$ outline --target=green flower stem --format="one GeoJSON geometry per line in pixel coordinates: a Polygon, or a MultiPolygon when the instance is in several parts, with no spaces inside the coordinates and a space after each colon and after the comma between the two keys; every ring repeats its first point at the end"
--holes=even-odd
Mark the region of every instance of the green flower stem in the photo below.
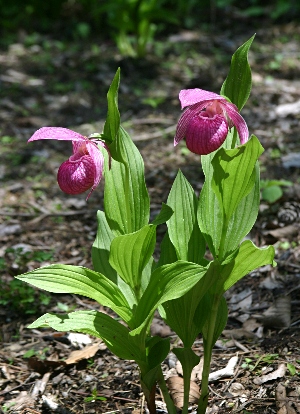
{"type": "Polygon", "coordinates": [[[208,327],[207,338],[203,340],[204,348],[204,360],[202,376],[201,385],[201,393],[198,406],[197,414],[205,414],[208,403],[209,390],[208,385],[208,381],[210,370],[210,366],[212,353],[212,349],[214,345],[214,335],[217,316],[220,299],[220,295],[214,295],[213,305],[208,323],[208,327]]]}
{"type": "Polygon", "coordinates": [[[153,386],[150,391],[141,380],[141,384],[143,392],[144,393],[148,408],[150,414],[156,414],[155,395],[156,388],[155,383],[153,386]]]}
{"type": "Polygon", "coordinates": [[[188,414],[189,400],[190,389],[190,385],[191,371],[189,370],[183,369],[184,388],[184,404],[182,410],[182,414],[188,414]]]}
{"type": "Polygon", "coordinates": [[[128,201],[128,197],[129,197],[131,193],[129,183],[130,169],[128,164],[126,163],[124,163],[125,173],[125,191],[124,191],[126,199],[126,221],[127,221],[126,225],[128,233],[132,233],[131,224],[129,221],[132,213],[130,210],[130,206],[128,201]],[[129,225],[130,223],[130,227],[129,229],[129,225]]]}
{"type": "Polygon", "coordinates": [[[166,384],[162,371],[161,366],[158,371],[157,380],[158,383],[161,391],[163,395],[164,400],[167,408],[168,414],[176,414],[177,412],[176,408],[170,396],[169,391],[166,384]]]}
{"type": "Polygon", "coordinates": [[[228,228],[229,221],[225,214],[225,212],[223,209],[223,214],[224,220],[222,228],[221,239],[219,247],[218,256],[217,255],[218,260],[222,262],[222,261],[224,258],[224,250],[225,245],[226,235],[228,228]]]}

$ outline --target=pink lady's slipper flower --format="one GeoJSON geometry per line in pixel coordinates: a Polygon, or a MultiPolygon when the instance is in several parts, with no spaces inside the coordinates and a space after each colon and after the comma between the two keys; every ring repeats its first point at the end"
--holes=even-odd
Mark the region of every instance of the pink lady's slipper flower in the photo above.
{"type": "Polygon", "coordinates": [[[65,128],[57,127],[43,127],[35,132],[28,142],[45,139],[65,140],[72,141],[73,147],[73,155],[61,165],[58,171],[57,178],[58,183],[62,191],[68,194],[79,194],[91,189],[87,197],[87,200],[93,191],[98,185],[102,177],[104,164],[104,157],[96,144],[100,145],[108,150],[108,149],[104,142],[97,139],[89,139],[76,132],[65,128]]]}
{"type": "Polygon", "coordinates": [[[191,152],[202,155],[208,154],[216,150],[222,145],[226,138],[228,133],[228,129],[235,126],[239,135],[240,143],[243,144],[248,141],[248,128],[246,123],[242,116],[240,115],[236,106],[228,101],[223,97],[215,93],[195,88],[191,89],[181,90],[179,96],[182,109],[188,107],[181,116],[178,123],[174,143],[175,147],[184,137],[186,140],[186,145],[191,152]]]}

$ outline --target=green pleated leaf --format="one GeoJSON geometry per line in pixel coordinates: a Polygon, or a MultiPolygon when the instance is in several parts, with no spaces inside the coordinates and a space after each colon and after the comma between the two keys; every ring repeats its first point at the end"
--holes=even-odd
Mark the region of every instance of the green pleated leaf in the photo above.
{"type": "Polygon", "coordinates": [[[236,50],[232,57],[230,69],[229,73],[221,88],[221,95],[224,95],[241,110],[247,101],[249,97],[251,91],[252,83],[251,74],[251,70],[250,66],[248,62],[248,55],[249,49],[252,43],[255,35],[246,42],[236,50]]]}
{"type": "MultiPolygon", "coordinates": [[[[224,297],[221,297],[219,304],[216,320],[215,326],[212,343],[212,347],[214,345],[224,329],[227,323],[228,315],[228,309],[226,301],[224,297]]],[[[202,332],[204,341],[204,344],[207,339],[209,326],[209,319],[207,319],[207,321],[203,328],[202,332]]]]}
{"type": "Polygon", "coordinates": [[[105,179],[104,202],[105,212],[108,224],[114,235],[133,233],[149,223],[150,205],[149,197],[145,183],[144,170],[144,164],[140,153],[129,136],[121,126],[120,131],[113,143],[110,146],[110,150],[113,157],[110,170],[107,161],[105,164],[105,179]]]}
{"type": "Polygon", "coordinates": [[[253,135],[247,143],[234,149],[228,150],[221,148],[215,155],[212,161],[213,170],[214,170],[212,178],[212,189],[216,194],[225,216],[225,220],[228,222],[230,218],[243,198],[247,196],[251,192],[256,180],[256,174],[255,167],[258,157],[263,153],[263,149],[257,138],[253,135]]]}
{"type": "Polygon", "coordinates": [[[173,214],[173,210],[171,207],[164,203],[162,203],[162,207],[160,212],[155,218],[152,223],[153,225],[157,225],[156,226],[167,222],[173,214]]]}
{"type": "Polygon", "coordinates": [[[237,249],[237,248],[243,239],[251,230],[256,221],[259,209],[260,201],[260,182],[259,165],[260,164],[256,163],[255,170],[256,178],[255,183],[250,193],[245,197],[241,201],[234,212],[229,221],[224,242],[224,251],[228,252],[232,252],[237,249]]]}
{"type": "Polygon", "coordinates": [[[98,272],[103,274],[109,278],[113,282],[118,285],[123,294],[126,298],[131,309],[136,304],[136,300],[133,295],[132,291],[128,285],[123,281],[109,262],[110,249],[111,243],[115,236],[113,234],[108,225],[104,212],[100,211],[97,212],[98,226],[97,233],[95,241],[92,247],[92,257],[94,269],[98,272]]]}
{"type": "Polygon", "coordinates": [[[141,382],[144,383],[148,390],[151,390],[154,384],[156,383],[157,379],[158,370],[161,370],[160,365],[167,356],[170,350],[170,338],[161,338],[157,337],[151,337],[147,342],[147,358],[146,363],[142,368],[140,365],[141,371],[141,382]]]}
{"type": "Polygon", "coordinates": [[[270,246],[266,248],[259,248],[254,245],[250,240],[245,240],[241,245],[238,251],[238,253],[235,257],[233,263],[233,269],[231,263],[224,266],[221,271],[221,278],[223,281],[223,287],[222,288],[224,292],[227,290],[243,277],[252,271],[260,267],[268,264],[275,265],[274,259],[275,253],[274,247],[270,246]]]}
{"type": "Polygon", "coordinates": [[[164,265],[167,264],[173,263],[177,261],[177,256],[176,251],[172,243],[171,242],[167,231],[164,236],[162,241],[160,245],[160,256],[156,267],[159,267],[164,265]]]}
{"type": "Polygon", "coordinates": [[[210,263],[205,274],[194,287],[181,297],[166,302],[162,305],[164,312],[160,312],[166,322],[171,328],[179,336],[183,343],[185,348],[191,347],[202,328],[206,320],[207,316],[206,308],[204,309],[199,308],[199,304],[211,286],[217,281],[220,276],[219,273],[213,263],[210,263]]]}
{"type": "Polygon", "coordinates": [[[148,369],[152,369],[163,362],[163,361],[167,356],[170,350],[170,338],[162,338],[155,336],[150,338],[150,339],[147,343],[147,353],[148,353],[147,357],[148,369]]]}
{"type": "Polygon", "coordinates": [[[33,329],[45,327],[50,327],[58,331],[71,331],[85,333],[102,339],[111,351],[120,358],[130,360],[140,360],[145,357],[136,344],[136,338],[129,336],[129,329],[106,314],[95,311],[78,311],[76,312],[72,312],[66,315],[57,315],[49,313],[42,316],[30,325],[27,327],[33,329]]]}
{"type": "Polygon", "coordinates": [[[205,252],[206,245],[205,240],[200,231],[197,220],[197,207],[198,201],[192,187],[181,171],[179,171],[174,182],[168,197],[168,204],[174,211],[174,213],[167,223],[169,237],[176,250],[178,260],[186,260],[196,263],[200,263],[205,252]]]}
{"type": "Polygon", "coordinates": [[[117,274],[114,268],[110,265],[109,260],[110,245],[115,236],[110,229],[107,222],[104,212],[98,210],[97,215],[98,225],[96,238],[93,244],[92,249],[92,256],[93,266],[96,271],[106,275],[107,277],[115,283],[117,283],[117,274]]]}
{"type": "Polygon", "coordinates": [[[238,153],[236,159],[228,156],[223,148],[221,153],[223,160],[220,160],[220,156],[217,157],[218,152],[202,158],[203,170],[205,174],[205,182],[200,195],[198,207],[198,218],[199,226],[215,259],[216,257],[223,258],[235,250],[254,225],[258,213],[260,197],[259,180],[259,168],[257,162],[254,162],[262,148],[254,135],[251,140],[245,145],[248,149],[238,153]],[[228,169],[226,163],[230,164],[233,159],[233,165],[228,169]],[[223,242],[221,256],[220,253],[221,237],[223,242]],[[224,208],[222,206],[224,196],[224,208]]]}
{"type": "Polygon", "coordinates": [[[194,351],[189,347],[187,348],[172,348],[172,352],[176,355],[182,366],[184,374],[186,370],[187,374],[187,376],[190,380],[190,376],[193,368],[199,363],[200,359],[200,357],[194,353],[194,351]]]}
{"type": "Polygon", "coordinates": [[[156,269],[152,274],[150,281],[138,304],[135,314],[134,322],[136,327],[141,327],[131,334],[139,333],[145,323],[153,314],[157,307],[166,301],[178,298],[183,295],[189,290],[205,275],[207,268],[196,264],[182,261],[178,261],[175,263],[169,264],[156,269]]]}
{"type": "Polygon", "coordinates": [[[132,316],[129,304],[119,288],[109,279],[102,274],[83,267],[67,265],[60,265],[58,264],[39,268],[25,274],[17,276],[18,279],[37,287],[53,293],[72,293],[82,295],[93,299],[103,306],[109,307],[117,313],[124,321],[129,322],[132,316]]]}
{"type": "Polygon", "coordinates": [[[104,127],[103,133],[103,137],[107,143],[114,141],[119,131],[120,123],[120,114],[118,108],[118,91],[120,80],[120,67],[117,71],[115,76],[110,86],[109,90],[107,94],[108,109],[106,121],[104,127]]]}
{"type": "Polygon", "coordinates": [[[110,263],[120,276],[132,289],[138,295],[141,285],[142,273],[154,251],[156,240],[156,226],[150,225],[146,225],[137,232],[115,237],[111,244],[110,259],[110,263]]]}

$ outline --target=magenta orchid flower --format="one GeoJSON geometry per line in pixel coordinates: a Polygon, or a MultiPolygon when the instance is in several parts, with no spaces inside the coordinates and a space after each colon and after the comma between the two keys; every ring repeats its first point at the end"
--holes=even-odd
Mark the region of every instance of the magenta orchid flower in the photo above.
{"type": "Polygon", "coordinates": [[[57,175],[57,181],[62,191],[68,194],[80,194],[90,189],[87,199],[98,185],[102,177],[104,165],[104,157],[97,145],[101,145],[103,147],[109,152],[107,147],[103,141],[94,138],[89,139],[76,132],[65,128],[57,127],[43,127],[35,132],[28,141],[29,142],[45,139],[65,140],[72,141],[73,147],[73,155],[60,166],[57,175]]]}
{"type": "Polygon", "coordinates": [[[208,154],[218,149],[223,143],[227,136],[229,128],[235,126],[239,136],[241,145],[247,142],[249,134],[247,125],[243,117],[239,114],[238,109],[235,105],[229,102],[223,97],[215,93],[196,88],[192,89],[181,90],[179,96],[182,109],[187,108],[180,117],[177,127],[174,143],[175,147],[184,137],[186,140],[186,145],[191,152],[202,155],[208,154]]]}

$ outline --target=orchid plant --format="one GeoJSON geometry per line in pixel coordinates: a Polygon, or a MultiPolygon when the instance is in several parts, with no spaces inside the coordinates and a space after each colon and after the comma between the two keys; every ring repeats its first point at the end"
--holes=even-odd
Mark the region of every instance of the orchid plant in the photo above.
{"type": "Polygon", "coordinates": [[[168,413],[175,414],[176,408],[169,394],[161,366],[170,350],[170,339],[150,335],[150,326],[156,310],[181,340],[171,348],[182,364],[184,383],[184,402],[182,413],[188,413],[191,370],[199,363],[200,356],[193,351],[193,344],[198,335],[203,335],[204,361],[198,410],[198,414],[205,414],[209,396],[208,380],[212,350],[227,321],[227,306],[223,293],[251,271],[266,264],[275,265],[273,246],[258,248],[246,237],[256,221],[260,199],[258,158],[264,150],[255,135],[249,137],[247,124],[239,113],[249,97],[251,86],[251,72],[247,57],[253,36],[236,51],[232,58],[230,71],[222,87],[220,95],[199,89],[181,90],[179,97],[184,111],[178,123],[174,144],[185,138],[188,149],[200,155],[205,181],[199,199],[182,172],[178,172],[167,200],[157,217],[149,224],[150,203],[145,181],[142,157],[128,134],[121,126],[117,100],[120,74],[118,69],[108,92],[108,112],[103,132],[86,138],[75,132],[62,128],[41,128],[29,140],[47,139],[70,140],[73,145],[73,154],[58,170],[58,182],[62,190],[70,194],[76,194],[87,190],[94,191],[104,173],[105,178],[104,197],[104,211],[97,212],[98,228],[96,239],[92,247],[93,270],[78,266],[56,264],[40,268],[17,277],[37,287],[56,293],[75,293],[91,298],[113,311],[108,314],[94,310],[71,312],[65,315],[46,314],[31,324],[29,328],[50,327],[59,331],[74,331],[87,333],[102,339],[110,350],[120,358],[135,360],[139,368],[141,385],[151,414],[156,413],[155,394],[157,383],[163,394],[168,413]],[[154,259],[157,226],[167,223],[167,231],[160,245],[159,260],[154,259]]]}

